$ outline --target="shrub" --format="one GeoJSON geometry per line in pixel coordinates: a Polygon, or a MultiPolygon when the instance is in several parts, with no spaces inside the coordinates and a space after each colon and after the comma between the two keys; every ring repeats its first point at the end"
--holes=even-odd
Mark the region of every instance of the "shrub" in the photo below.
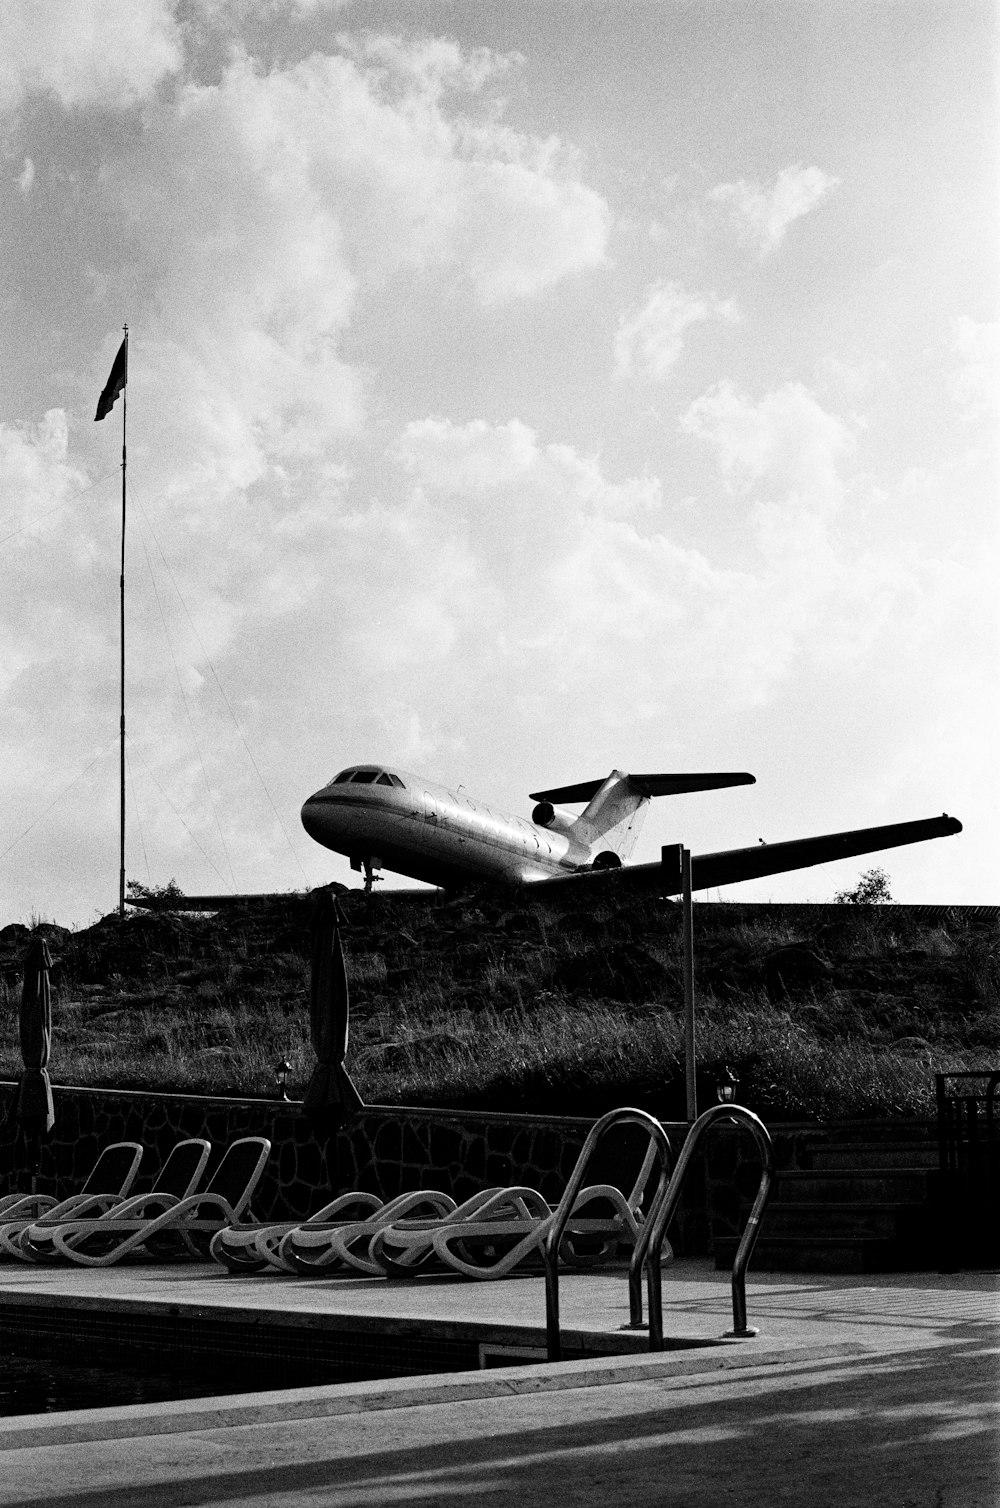
{"type": "Polygon", "coordinates": [[[889,878],[884,870],[876,867],[864,872],[853,890],[845,890],[835,893],[834,902],[842,904],[863,904],[870,905],[891,903],[892,899],[889,878]]]}

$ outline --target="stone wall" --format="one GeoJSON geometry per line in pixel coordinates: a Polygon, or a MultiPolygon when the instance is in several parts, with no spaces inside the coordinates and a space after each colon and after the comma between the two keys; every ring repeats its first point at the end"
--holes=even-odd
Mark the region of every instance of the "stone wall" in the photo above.
{"type": "MultiPolygon", "coordinates": [[[[176,1140],[204,1136],[220,1151],[237,1137],[256,1134],[272,1140],[272,1154],[254,1200],[254,1212],[263,1220],[307,1216],[335,1193],[357,1188],[386,1198],[418,1188],[441,1189],[460,1201],[487,1185],[527,1184],[552,1201],[558,1200],[591,1125],[591,1120],[369,1105],[345,1127],[328,1137],[310,1126],[297,1103],[56,1087],[56,1125],[41,1149],[37,1188],[63,1197],[79,1189],[103,1146],[122,1139],[140,1142],[147,1150],[135,1192],[148,1188],[176,1140]]],[[[13,1117],[16,1084],[0,1081],[0,1193],[29,1189],[29,1151],[13,1117]]],[[[588,1183],[613,1181],[628,1188],[646,1143],[639,1128],[626,1127],[608,1134],[595,1155],[588,1183]]],[[[685,1198],[672,1238],[678,1252],[706,1251],[708,1230],[699,1178],[685,1198]]],[[[676,1156],[686,1127],[667,1126],[676,1156]]]]}
{"type": "MultiPolygon", "coordinates": [[[[78,1190],[103,1146],[118,1140],[138,1141],[147,1149],[136,1191],[148,1188],[176,1140],[203,1135],[219,1151],[241,1135],[264,1135],[272,1141],[272,1154],[253,1202],[259,1219],[305,1217],[335,1193],[358,1188],[386,1198],[418,1188],[441,1189],[460,1201],[487,1185],[528,1184],[553,1202],[559,1197],[589,1129],[591,1120],[368,1105],[350,1124],[328,1137],[305,1120],[297,1103],[55,1087],[56,1126],[41,1148],[38,1189],[62,1197],[78,1190]]],[[[671,1240],[679,1255],[707,1253],[713,1238],[739,1235],[757,1188],[760,1164],[751,1135],[721,1124],[706,1137],[704,1158],[694,1162],[671,1240]]],[[[29,1151],[13,1117],[16,1084],[0,1080],[0,1194],[30,1188],[29,1151]]],[[[811,1168],[817,1147],[844,1136],[850,1123],[773,1125],[775,1168],[811,1168]]],[[[641,1133],[630,1127],[608,1137],[596,1156],[589,1181],[628,1182],[640,1151],[641,1133]]],[[[667,1125],[675,1157],[684,1141],[685,1124],[667,1125]]],[[[858,1122],[856,1135],[870,1134],[858,1122]]]]}

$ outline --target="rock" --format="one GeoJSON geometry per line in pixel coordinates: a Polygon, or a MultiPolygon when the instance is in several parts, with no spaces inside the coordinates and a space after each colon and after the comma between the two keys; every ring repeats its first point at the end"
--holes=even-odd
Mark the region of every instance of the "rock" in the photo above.
{"type": "Polygon", "coordinates": [[[892,1050],[909,1055],[924,1056],[932,1053],[931,1044],[924,1038],[917,1036],[905,1036],[898,1039],[891,1044],[892,1050]]]}
{"type": "Polygon", "coordinates": [[[583,953],[563,960],[552,972],[551,983],[554,988],[598,997],[602,996],[626,1002],[640,1002],[663,995],[670,979],[667,969],[642,948],[630,942],[589,949],[583,953]]]}
{"type": "Polygon", "coordinates": [[[764,957],[763,966],[765,987],[770,999],[779,999],[795,994],[808,993],[829,983],[833,975],[832,965],[808,942],[795,942],[774,950],[764,957]]]}
{"type": "Polygon", "coordinates": [[[414,1064],[429,1050],[446,1051],[458,1049],[464,1045],[461,1037],[442,1031],[429,1033],[405,1040],[392,1040],[367,1045],[361,1050],[367,1066],[392,1071],[414,1064]]]}
{"type": "Polygon", "coordinates": [[[31,929],[31,936],[41,938],[50,944],[59,943],[72,936],[71,930],[52,922],[40,922],[31,929]]]}

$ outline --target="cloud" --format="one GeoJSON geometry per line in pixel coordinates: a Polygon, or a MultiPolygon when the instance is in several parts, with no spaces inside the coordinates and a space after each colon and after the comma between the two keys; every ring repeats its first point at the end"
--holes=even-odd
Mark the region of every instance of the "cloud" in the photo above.
{"type": "Polygon", "coordinates": [[[72,109],[94,106],[111,109],[126,108],[152,95],[160,81],[179,70],[182,59],[180,30],[167,0],[6,0],[3,16],[3,46],[0,50],[0,110],[15,110],[30,94],[53,94],[64,107],[72,109]]]}
{"type": "Polygon", "coordinates": [[[16,589],[0,592],[0,624],[5,648],[0,679],[0,688],[5,694],[5,717],[8,735],[13,733],[38,686],[26,677],[58,671],[63,655],[86,653],[91,641],[87,625],[94,611],[87,582],[96,548],[85,505],[78,509],[80,524],[70,531],[65,528],[64,508],[75,496],[87,492],[87,478],[79,468],[68,461],[68,424],[64,410],[50,410],[39,424],[0,425],[0,492],[9,506],[16,500],[16,511],[6,512],[0,524],[6,562],[16,562],[16,589]]]}
{"type": "MultiPolygon", "coordinates": [[[[565,762],[584,750],[583,776],[641,751],[708,762],[720,727],[739,737],[745,708],[780,698],[809,724],[818,677],[843,664],[860,677],[901,645],[909,656],[961,585],[909,549],[884,548],[859,528],[858,495],[875,512],[854,460],[854,423],[827,397],[779,379],[752,392],[721,382],[685,408],[678,469],[649,477],[635,434],[610,434],[602,455],[593,405],[619,314],[614,366],[620,380],[668,381],[696,326],[737,316],[732,303],[665,279],[615,295],[613,279],[634,279],[637,261],[606,269],[610,210],[566,138],[516,127],[548,107],[515,57],[446,40],[363,37],[302,58],[327,25],[293,26],[289,8],[202,4],[183,8],[187,72],[170,49],[126,56],[117,84],[91,60],[75,84],[44,84],[40,49],[29,66],[0,61],[9,99],[48,87],[49,101],[24,119],[40,132],[9,150],[10,179],[30,152],[39,174],[27,203],[9,181],[10,247],[4,278],[13,331],[31,329],[31,359],[16,363],[27,413],[65,404],[42,423],[0,430],[0,488],[20,527],[0,596],[5,685],[0,735],[10,806],[28,820],[107,746],[107,758],[58,810],[33,862],[43,905],[58,886],[96,904],[102,856],[115,894],[119,421],[91,423],[127,311],[133,338],[129,396],[128,697],[131,772],[128,872],[143,875],[137,847],[140,820],[160,879],[216,890],[228,876],[205,784],[211,786],[241,889],[304,882],[247,759],[244,734],[315,882],[332,862],[298,830],[297,803],[352,758],[377,757],[486,783],[505,770],[569,779],[565,762]],[[268,62],[247,58],[225,32],[233,19],[269,42],[268,62]],[[211,857],[210,874],[172,808],[211,857]]],[[[787,206],[760,221],[773,242],[790,222],[787,206]]],[[[685,257],[701,245],[678,220],[673,232],[685,257]]],[[[887,510],[906,510],[882,468],[887,510]]],[[[167,15],[135,0],[134,16],[167,15]]]]}
{"type": "Polygon", "coordinates": [[[756,247],[760,259],[765,258],[779,247],[789,226],[825,200],[840,182],[815,166],[795,165],[782,170],[769,188],[747,180],[718,184],[707,196],[709,200],[727,208],[741,240],[756,247]]]}
{"type": "Polygon", "coordinates": [[[681,354],[685,330],[691,325],[714,317],[734,321],[740,317],[737,308],[732,300],[720,300],[713,294],[690,294],[677,282],[661,282],[649,288],[644,306],[621,321],[614,342],[614,375],[616,379],[636,377],[660,381],[666,378],[681,354]]]}
{"type": "Polygon", "coordinates": [[[970,423],[983,416],[996,413],[1000,398],[1000,322],[978,322],[965,315],[951,320],[951,349],[957,363],[948,377],[949,392],[963,419],[970,423]]]}
{"type": "Polygon", "coordinates": [[[640,705],[648,716],[662,715],[671,699],[708,686],[721,707],[747,706],[772,694],[802,653],[824,660],[863,654],[884,624],[890,607],[911,591],[913,571],[893,560],[859,558],[832,529],[835,505],[845,492],[836,468],[851,452],[849,431],[805,390],[791,384],[755,403],[723,385],[689,410],[689,430],[712,444],[724,475],[740,472],[757,553],[754,565],[729,569],[672,537],[659,485],[639,477],[613,483],[595,461],[564,445],[544,444],[522,423],[423,421],[407,427],[398,447],[420,503],[420,561],[436,562],[439,551],[460,539],[472,590],[438,605],[451,619],[451,639],[439,642],[441,674],[473,664],[492,698],[523,699],[525,684],[548,684],[558,704],[579,689],[581,718],[629,719],[640,705]]]}
{"type": "MultiPolygon", "coordinates": [[[[858,549],[829,498],[830,480],[852,457],[848,430],[805,390],[791,385],[755,400],[723,385],[695,405],[691,424],[746,507],[757,552],[735,569],[677,538],[659,483],[646,477],[608,476],[599,459],[545,439],[523,421],[415,419],[401,429],[380,475],[381,500],[344,474],[290,504],[277,486],[260,485],[197,514],[137,501],[130,545],[130,762],[147,843],[171,857],[164,873],[201,873],[191,886],[228,883],[230,859],[239,885],[253,889],[261,870],[303,882],[288,866],[287,843],[261,798],[216,687],[216,668],[259,762],[284,793],[304,793],[353,757],[375,757],[431,769],[468,769],[467,742],[488,742],[517,768],[538,757],[539,731],[558,725],[562,749],[631,749],[649,738],[673,748],[709,703],[719,717],[772,700],[801,665],[814,675],[863,659],[885,635],[908,649],[935,630],[926,604],[961,591],[961,580],[941,583],[914,554],[858,549]],[[191,716],[205,760],[192,758],[191,716]],[[218,821],[228,835],[228,859],[220,847],[218,821]],[[152,591],[146,557],[160,582],[152,591]],[[157,552],[166,542],[169,574],[157,552]]],[[[13,792],[33,789],[41,768],[55,789],[85,767],[116,730],[115,638],[116,506],[111,482],[100,506],[59,531],[39,521],[41,549],[24,549],[27,592],[18,610],[5,604],[3,633],[14,650],[1,742],[13,792]],[[49,722],[28,715],[39,696],[60,710],[59,758],[54,760],[49,722]]],[[[55,414],[37,428],[0,431],[0,478],[48,505],[86,480],[67,465],[66,416],[55,414]]],[[[64,855],[96,820],[114,830],[114,774],[102,764],[81,784],[61,819],[64,855]]],[[[838,476],[837,494],[846,515],[846,487],[838,476]]],[[[143,873],[133,850],[129,873],[143,873]]]]}
{"type": "Polygon", "coordinates": [[[680,429],[709,443],[714,449],[721,469],[730,484],[738,488],[765,481],[796,506],[828,514],[839,506],[844,492],[837,465],[853,448],[852,432],[842,419],[824,409],[811,392],[801,383],[787,383],[755,402],[725,380],[694,401],[680,418],[680,429]]]}
{"type": "Polygon", "coordinates": [[[199,463],[198,483],[204,479],[205,457],[219,455],[221,484],[248,485],[272,463],[317,458],[339,434],[357,428],[365,415],[361,381],[341,355],[342,339],[363,297],[382,296],[386,280],[403,271],[442,283],[459,277],[482,305],[538,294],[563,277],[598,263],[604,254],[607,214],[603,201],[574,176],[572,164],[555,144],[509,131],[494,121],[476,125],[453,110],[447,91],[480,88],[489,71],[484,60],[466,60],[452,44],[411,52],[371,42],[363,65],[345,56],[315,55],[292,68],[264,74],[239,57],[215,86],[187,84],[170,100],[149,107],[141,139],[104,168],[102,191],[114,220],[128,237],[151,294],[136,361],[145,360],[152,394],[199,463]]]}
{"type": "Polygon", "coordinates": [[[422,483],[446,493],[461,492],[468,489],[491,489],[519,480],[536,464],[538,454],[536,434],[516,418],[503,425],[493,425],[479,419],[459,426],[445,419],[429,418],[409,424],[400,438],[399,453],[403,465],[408,472],[418,475],[422,483]]]}
{"type": "Polygon", "coordinates": [[[15,180],[19,190],[23,195],[27,195],[33,187],[35,178],[35,166],[33,160],[26,155],[22,170],[15,180]]]}
{"type": "MultiPolygon", "coordinates": [[[[368,424],[373,370],[359,366],[353,328],[373,303],[404,296],[424,319],[444,300],[476,310],[538,295],[604,259],[609,217],[605,201],[582,181],[580,160],[560,141],[509,127],[490,84],[517,64],[509,55],[373,40],[267,71],[237,51],[213,83],[184,79],[148,98],[176,54],[161,47],[125,77],[90,60],[77,28],[78,72],[43,74],[40,57],[6,74],[7,99],[55,84],[61,105],[127,106],[147,90],[144,112],[122,133],[102,121],[81,125],[81,162],[51,162],[55,193],[73,193],[72,248],[107,313],[107,337],[88,344],[81,373],[63,376],[81,409],[0,433],[0,474],[15,526],[33,520],[16,550],[26,564],[0,614],[5,643],[2,749],[13,807],[36,813],[38,784],[59,788],[91,762],[117,730],[117,444],[109,426],[92,426],[93,406],[119,343],[118,308],[130,311],[128,631],[130,761],[147,830],[178,855],[197,839],[226,878],[200,760],[191,760],[191,718],[230,838],[235,866],[287,867],[287,842],[254,790],[242,737],[290,790],[310,788],[318,742],[340,750],[346,738],[409,753],[457,747],[452,696],[477,691],[464,662],[484,617],[502,636],[506,573],[492,565],[488,499],[539,471],[539,440],[520,422],[436,434],[433,419],[420,419],[396,449],[368,424]],[[106,471],[106,479],[47,527],[39,515],[106,471]],[[469,485],[478,509],[456,528],[455,489],[469,485]],[[310,738],[289,753],[283,737],[289,726],[309,726],[310,738]],[[59,708],[59,749],[51,746],[52,708],[59,708]]],[[[86,827],[114,827],[115,790],[101,765],[60,809],[65,853],[87,851],[86,827]]],[[[30,296],[49,302],[63,289],[64,265],[39,270],[30,296]]],[[[548,457],[551,485],[574,468],[586,486],[588,462],[548,457]]],[[[488,646],[471,661],[482,672],[488,646]]]]}
{"type": "Polygon", "coordinates": [[[248,23],[264,14],[271,20],[280,20],[287,16],[293,19],[300,16],[310,17],[324,11],[338,12],[350,10],[355,0],[190,0],[189,12],[200,22],[212,28],[238,34],[245,30],[248,23]]]}
{"type": "MultiPolygon", "coordinates": [[[[853,439],[848,425],[800,385],[790,384],[755,398],[722,384],[690,408],[690,431],[709,447],[719,468],[720,483],[743,508],[751,547],[733,564],[726,548],[694,548],[681,537],[659,483],[642,477],[609,477],[599,460],[564,444],[547,443],[520,421],[455,423],[441,418],[409,424],[396,446],[409,484],[400,506],[407,521],[405,547],[387,549],[384,521],[373,516],[361,531],[378,546],[377,629],[384,657],[378,666],[362,659],[370,628],[359,629],[351,651],[366,668],[354,692],[392,725],[410,707],[432,711],[443,730],[473,730],[508,750],[512,765],[539,757],[528,731],[558,725],[561,747],[616,750],[649,740],[666,749],[685,726],[704,727],[707,706],[721,720],[794,694],[796,686],[843,675],[853,683],[862,667],[905,662],[930,646],[968,585],[960,569],[948,571],[913,547],[881,547],[861,537],[854,508],[853,439]],[[395,623],[384,642],[380,634],[398,594],[408,597],[407,613],[415,624],[447,623],[447,634],[426,635],[416,657],[395,623]],[[401,695],[400,662],[406,664],[406,695],[401,695]]],[[[720,503],[708,485],[697,503],[709,524],[720,503]]],[[[429,764],[451,761],[445,745],[428,748],[429,764]]]]}
{"type": "Polygon", "coordinates": [[[388,34],[366,33],[358,38],[343,33],[339,43],[346,53],[365,64],[372,63],[385,68],[387,76],[396,78],[417,89],[421,97],[439,101],[448,90],[463,90],[475,94],[490,80],[502,75],[522,59],[515,53],[499,53],[484,47],[463,50],[453,38],[426,36],[406,39],[388,34]]]}
{"type": "Polygon", "coordinates": [[[642,702],[650,716],[677,683],[688,678],[695,623],[702,621],[706,604],[723,609],[730,577],[712,569],[698,552],[678,546],[662,531],[660,485],[647,478],[608,479],[597,461],[564,444],[546,444],[520,420],[494,426],[480,419],[464,425],[439,419],[412,423],[400,437],[398,449],[411,488],[405,515],[420,528],[379,595],[392,603],[398,590],[420,591],[427,620],[434,606],[450,620],[450,640],[439,640],[437,659],[419,664],[410,690],[417,706],[451,704],[460,686],[467,726],[491,726],[497,706],[511,707],[513,718],[531,717],[535,700],[560,710],[568,737],[586,738],[588,725],[618,720],[642,702]],[[461,582],[440,575],[440,559],[461,548],[464,574],[461,582]]]}
{"type": "MultiPolygon", "coordinates": [[[[696,400],[680,418],[681,429],[710,445],[728,491],[740,499],[758,558],[752,635],[767,653],[767,663],[757,667],[760,688],[776,687],[799,659],[806,658],[817,668],[860,663],[887,639],[903,657],[912,655],[919,644],[929,645],[971,584],[961,567],[929,557],[912,541],[881,546],[865,539],[853,508],[855,488],[874,499],[871,483],[844,473],[855,453],[853,431],[841,417],[826,410],[803,384],[788,383],[755,401],[724,381],[696,400]]],[[[894,500],[882,492],[878,502],[891,512],[894,500]]]]}

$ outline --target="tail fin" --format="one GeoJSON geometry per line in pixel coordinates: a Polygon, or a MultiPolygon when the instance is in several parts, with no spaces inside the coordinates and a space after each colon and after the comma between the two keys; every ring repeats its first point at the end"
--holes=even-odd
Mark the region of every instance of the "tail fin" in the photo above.
{"type": "Polygon", "coordinates": [[[699,774],[629,774],[616,770],[605,779],[588,781],[531,794],[531,799],[543,803],[587,801],[586,809],[572,825],[572,836],[599,850],[594,864],[626,861],[632,853],[651,797],[754,783],[755,778],[747,772],[730,772],[699,774]]]}
{"type": "Polygon", "coordinates": [[[637,787],[629,775],[616,770],[599,786],[575,825],[574,836],[600,850],[598,858],[605,854],[612,855],[623,863],[630,857],[649,806],[649,795],[637,787]]]}

